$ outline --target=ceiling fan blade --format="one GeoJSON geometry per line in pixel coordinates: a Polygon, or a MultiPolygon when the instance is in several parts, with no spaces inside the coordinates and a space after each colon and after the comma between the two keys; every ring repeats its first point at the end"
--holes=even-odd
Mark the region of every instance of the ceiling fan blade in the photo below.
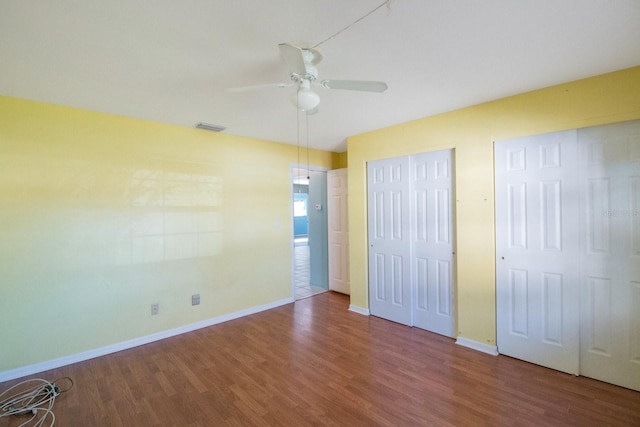
{"type": "Polygon", "coordinates": [[[287,43],[282,43],[278,45],[281,53],[285,60],[288,65],[291,72],[298,75],[302,77],[306,75],[307,71],[304,60],[303,55],[302,49],[287,43]]]}
{"type": "Polygon", "coordinates": [[[323,80],[320,84],[324,87],[330,89],[353,90],[359,91],[378,92],[383,92],[389,87],[386,83],[378,81],[371,81],[349,80],[323,80]]]}
{"type": "Polygon", "coordinates": [[[272,83],[255,85],[239,87],[229,88],[225,89],[226,92],[232,92],[236,93],[253,91],[258,90],[274,87],[280,88],[284,88],[292,86],[295,83],[291,82],[292,83],[272,83]]]}

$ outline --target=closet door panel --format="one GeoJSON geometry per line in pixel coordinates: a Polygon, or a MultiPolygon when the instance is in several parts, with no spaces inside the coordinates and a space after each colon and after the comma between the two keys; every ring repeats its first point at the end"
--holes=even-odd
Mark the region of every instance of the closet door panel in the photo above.
{"type": "Polygon", "coordinates": [[[409,158],[397,158],[369,162],[367,166],[368,176],[368,191],[369,297],[370,311],[373,315],[407,325],[413,325],[411,305],[412,296],[411,291],[410,245],[409,236],[410,225],[408,188],[409,182],[409,158]]]}
{"type": "Polygon", "coordinates": [[[495,142],[496,252],[496,290],[498,347],[500,353],[573,374],[578,374],[579,332],[579,308],[577,220],[578,213],[576,153],[577,139],[575,130],[506,141],[495,142]]]}
{"type": "Polygon", "coordinates": [[[443,150],[411,156],[411,221],[412,269],[415,299],[413,306],[415,326],[450,337],[455,337],[454,294],[453,244],[452,191],[453,159],[452,150],[443,150]]]}
{"type": "Polygon", "coordinates": [[[640,121],[582,129],[578,131],[579,142],[581,210],[584,214],[581,219],[581,283],[582,291],[580,355],[580,374],[640,391],[640,226],[640,121]]]}

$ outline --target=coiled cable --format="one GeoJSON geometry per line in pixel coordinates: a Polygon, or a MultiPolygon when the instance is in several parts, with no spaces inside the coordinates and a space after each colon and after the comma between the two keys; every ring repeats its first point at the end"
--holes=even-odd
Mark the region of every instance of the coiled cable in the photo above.
{"type": "Polygon", "coordinates": [[[23,427],[28,425],[33,422],[33,427],[43,427],[48,420],[50,421],[49,427],[55,425],[55,415],[52,410],[57,396],[70,390],[73,386],[73,380],[69,377],[62,377],[52,382],[42,379],[32,379],[26,380],[15,385],[0,394],[0,418],[11,416],[32,416],[18,427],[23,427]],[[67,387],[62,390],[58,384],[63,381],[68,383],[67,387]]]}

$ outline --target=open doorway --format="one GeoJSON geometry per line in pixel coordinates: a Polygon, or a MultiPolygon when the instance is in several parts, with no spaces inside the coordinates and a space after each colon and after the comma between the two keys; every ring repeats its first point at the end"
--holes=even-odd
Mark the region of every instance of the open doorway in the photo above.
{"type": "Polygon", "coordinates": [[[296,300],[315,295],[328,290],[328,268],[326,190],[326,171],[319,168],[303,169],[292,167],[293,211],[293,233],[292,237],[293,247],[293,270],[293,295],[296,300]]]}

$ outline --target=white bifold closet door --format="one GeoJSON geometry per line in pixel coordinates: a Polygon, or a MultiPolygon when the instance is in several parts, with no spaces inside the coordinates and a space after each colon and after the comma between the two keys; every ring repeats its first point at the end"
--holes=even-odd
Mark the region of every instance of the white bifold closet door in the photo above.
{"type": "Polygon", "coordinates": [[[445,150],[404,157],[368,162],[369,299],[371,314],[411,326],[415,326],[447,336],[454,337],[455,318],[453,309],[454,303],[452,193],[452,150],[445,150]]]}
{"type": "Polygon", "coordinates": [[[501,353],[566,372],[587,376],[640,391],[640,121],[496,142],[495,147],[496,194],[496,248],[498,347],[501,353]]]}
{"type": "Polygon", "coordinates": [[[454,338],[453,298],[454,299],[453,256],[452,173],[452,161],[451,150],[445,150],[411,156],[411,227],[413,302],[414,326],[454,338]]]}
{"type": "Polygon", "coordinates": [[[411,306],[411,258],[410,235],[410,210],[408,189],[409,177],[409,157],[370,161],[367,166],[368,176],[368,238],[369,248],[368,257],[370,314],[407,325],[413,325],[413,316],[411,306]]]}
{"type": "Polygon", "coordinates": [[[579,328],[578,243],[578,228],[576,131],[563,132],[495,143],[497,293],[496,297],[498,345],[500,353],[569,373],[578,374],[579,328]]]}
{"type": "Polygon", "coordinates": [[[580,374],[640,391],[640,120],[613,125],[579,129],[578,136],[580,157],[581,231],[581,297],[580,374]]]}

